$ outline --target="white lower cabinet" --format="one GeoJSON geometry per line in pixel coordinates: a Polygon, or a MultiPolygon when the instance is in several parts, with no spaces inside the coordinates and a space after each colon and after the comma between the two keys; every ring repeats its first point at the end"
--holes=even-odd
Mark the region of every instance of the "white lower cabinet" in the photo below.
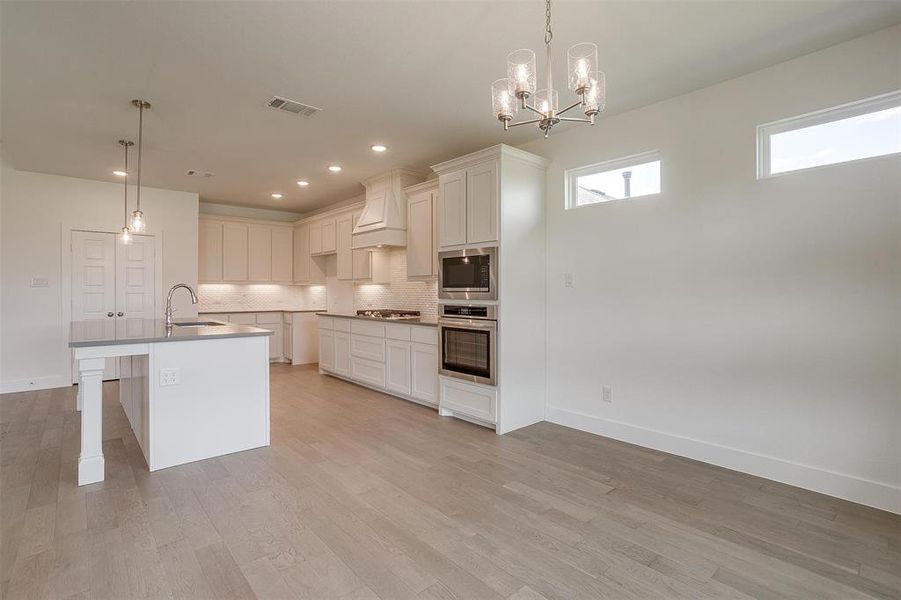
{"type": "Polygon", "coordinates": [[[319,367],[323,370],[333,370],[335,363],[335,354],[334,331],[321,329],[319,335],[319,367]]]}
{"type": "Polygon", "coordinates": [[[293,328],[291,323],[286,323],[283,328],[284,352],[284,356],[289,362],[293,362],[293,328]]]}
{"type": "Polygon", "coordinates": [[[334,331],[334,361],[333,370],[336,374],[349,377],[351,373],[351,334],[347,332],[334,331]]]}
{"type": "Polygon", "coordinates": [[[411,342],[390,339],[385,342],[386,354],[386,389],[398,393],[405,395],[410,395],[411,389],[411,342]]]}
{"type": "Polygon", "coordinates": [[[420,343],[411,343],[410,348],[410,395],[419,400],[433,404],[438,404],[438,353],[437,346],[420,343]]]}
{"type": "Polygon", "coordinates": [[[468,416],[487,423],[496,423],[497,388],[473,384],[455,379],[440,377],[440,390],[439,413],[446,416],[468,416]]]}
{"type": "Polygon", "coordinates": [[[415,401],[434,406],[438,403],[437,329],[433,327],[328,317],[320,316],[319,320],[320,336],[320,370],[415,401]],[[329,351],[327,344],[334,346],[329,351]]]}

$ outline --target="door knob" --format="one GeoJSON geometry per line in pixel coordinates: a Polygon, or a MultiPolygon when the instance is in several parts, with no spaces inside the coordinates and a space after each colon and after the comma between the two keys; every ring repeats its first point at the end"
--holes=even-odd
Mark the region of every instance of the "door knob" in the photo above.
{"type": "Polygon", "coordinates": [[[109,317],[113,317],[114,315],[114,313],[112,312],[108,312],[107,315],[109,317]]]}
{"type": "Polygon", "coordinates": [[[117,316],[120,317],[124,316],[124,312],[121,312],[121,311],[117,313],[117,316]]]}

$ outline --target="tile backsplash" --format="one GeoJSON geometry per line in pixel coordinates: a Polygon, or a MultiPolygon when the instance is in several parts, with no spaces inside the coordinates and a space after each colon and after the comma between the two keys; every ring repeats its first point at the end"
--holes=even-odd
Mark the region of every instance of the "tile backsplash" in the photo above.
{"type": "Polygon", "coordinates": [[[199,303],[198,312],[233,311],[302,310],[326,310],[334,312],[352,312],[359,309],[402,309],[419,310],[425,318],[437,317],[437,278],[408,280],[406,272],[406,252],[403,247],[383,251],[390,253],[390,284],[355,284],[349,281],[338,280],[336,276],[336,259],[334,255],[326,257],[326,285],[302,286],[271,284],[199,284],[198,289],[199,303]]]}
{"type": "Polygon", "coordinates": [[[437,317],[437,278],[430,278],[422,280],[408,280],[406,270],[406,248],[394,248],[386,251],[390,253],[390,284],[354,284],[353,289],[353,309],[404,309],[419,310],[424,317],[433,318],[437,317]]]}
{"type": "Polygon", "coordinates": [[[271,284],[217,284],[202,284],[198,286],[199,312],[222,311],[249,311],[326,309],[326,286],[302,286],[271,284]]]}

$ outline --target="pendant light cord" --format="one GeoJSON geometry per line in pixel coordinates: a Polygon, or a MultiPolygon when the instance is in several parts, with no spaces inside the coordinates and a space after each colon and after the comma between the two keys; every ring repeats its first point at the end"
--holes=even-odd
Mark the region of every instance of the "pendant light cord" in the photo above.
{"type": "Polygon", "coordinates": [[[127,196],[128,174],[128,152],[129,146],[127,142],[123,145],[125,150],[124,169],[126,174],[125,178],[124,187],[124,224],[127,228],[128,224],[128,207],[127,196]]]}
{"type": "Polygon", "coordinates": [[[137,167],[137,180],[136,203],[136,208],[139,212],[141,208],[140,202],[141,184],[142,147],[144,101],[142,99],[139,105],[139,125],[137,167]]]}
{"type": "Polygon", "coordinates": [[[552,71],[551,48],[550,44],[553,37],[553,33],[551,27],[551,0],[546,0],[546,29],[545,33],[546,55],[546,69],[547,91],[547,99],[549,108],[553,110],[553,92],[552,71]]]}

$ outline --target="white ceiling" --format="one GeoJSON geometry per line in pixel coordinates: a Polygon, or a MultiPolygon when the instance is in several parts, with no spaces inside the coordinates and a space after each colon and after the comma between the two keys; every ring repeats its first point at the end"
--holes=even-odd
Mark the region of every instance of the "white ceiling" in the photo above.
{"type": "MultiPolygon", "coordinates": [[[[537,50],[542,71],[544,2],[482,2],[42,2],[2,2],[2,112],[4,157],[17,169],[115,181],[110,171],[121,166],[120,137],[136,137],[137,113],[128,101],[139,96],[154,103],[145,120],[144,184],[199,193],[204,200],[305,212],[361,193],[360,180],[392,167],[427,168],[430,164],[498,142],[520,143],[535,136],[531,127],[504,133],[490,112],[489,84],[504,74],[505,54],[521,46],[537,50]],[[293,117],[264,107],[271,95],[281,95],[325,109],[313,118],[293,117]],[[211,179],[188,178],[188,168],[215,172],[211,179]],[[377,141],[389,145],[389,152],[375,156],[368,147],[377,141]],[[339,176],[325,171],[332,161],[345,167],[339,176]],[[306,177],[312,185],[302,190],[294,182],[306,177]],[[273,190],[284,193],[282,201],[270,198],[273,190]]],[[[565,50],[573,43],[592,40],[599,45],[601,66],[607,73],[609,113],[624,111],[730,78],[900,22],[899,2],[765,0],[752,2],[554,2],[554,50],[557,87],[565,84],[565,50]]]]}

